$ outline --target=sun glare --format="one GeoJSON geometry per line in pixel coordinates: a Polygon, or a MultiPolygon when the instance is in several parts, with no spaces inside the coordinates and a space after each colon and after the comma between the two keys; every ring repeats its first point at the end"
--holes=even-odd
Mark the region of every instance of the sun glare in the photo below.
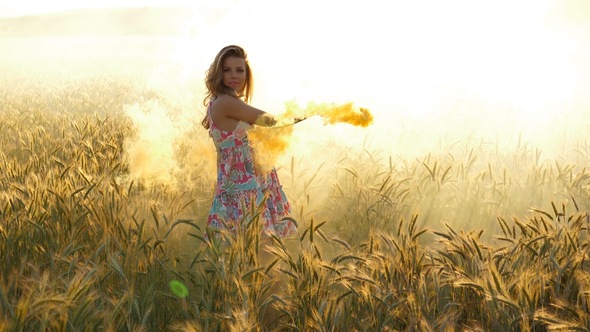
{"type": "Polygon", "coordinates": [[[92,2],[56,1],[11,5],[12,10],[44,12],[81,8],[114,7],[189,6],[193,16],[167,44],[163,54],[168,55],[148,72],[148,82],[152,87],[168,91],[183,89],[182,94],[202,94],[200,79],[218,49],[229,44],[240,44],[248,51],[255,74],[255,104],[274,113],[283,113],[289,101],[304,105],[310,102],[343,104],[349,102],[370,109],[375,118],[375,127],[392,132],[404,131],[414,120],[423,122],[416,135],[443,135],[449,131],[456,131],[460,119],[479,119],[483,123],[463,123],[462,127],[478,132],[515,135],[523,131],[541,131],[566,109],[578,109],[574,101],[581,100],[579,82],[588,82],[588,60],[580,64],[580,41],[588,45],[587,40],[563,31],[555,22],[556,8],[562,3],[553,0],[512,2],[508,1],[478,2],[464,0],[407,2],[392,1],[386,10],[380,2],[344,3],[333,1],[314,2],[310,0],[288,3],[264,0],[244,2],[228,0],[214,3],[177,1],[128,1],[92,2]],[[426,127],[430,120],[435,128],[426,127]]]}

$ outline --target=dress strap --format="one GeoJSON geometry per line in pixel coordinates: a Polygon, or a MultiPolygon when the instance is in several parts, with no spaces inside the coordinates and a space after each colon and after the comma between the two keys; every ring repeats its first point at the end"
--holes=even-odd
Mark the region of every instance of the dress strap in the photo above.
{"type": "Polygon", "coordinates": [[[218,96],[213,96],[215,97],[212,97],[208,104],[207,111],[209,122],[210,128],[213,124],[213,122],[211,114],[211,108],[213,101],[215,101],[217,97],[218,96]]]}

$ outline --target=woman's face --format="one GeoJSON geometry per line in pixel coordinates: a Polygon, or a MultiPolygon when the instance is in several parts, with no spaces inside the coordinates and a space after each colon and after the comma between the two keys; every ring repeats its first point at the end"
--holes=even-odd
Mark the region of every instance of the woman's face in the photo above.
{"type": "Polygon", "coordinates": [[[225,59],[223,63],[223,84],[228,87],[234,90],[238,93],[242,92],[244,88],[246,80],[246,64],[244,59],[238,57],[234,57],[230,56],[225,59]]]}

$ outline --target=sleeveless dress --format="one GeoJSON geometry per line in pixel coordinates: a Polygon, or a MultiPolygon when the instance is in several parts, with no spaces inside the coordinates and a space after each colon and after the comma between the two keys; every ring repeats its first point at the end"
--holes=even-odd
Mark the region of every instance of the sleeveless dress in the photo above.
{"type": "Polygon", "coordinates": [[[212,228],[221,229],[225,228],[223,221],[234,232],[242,222],[247,222],[253,211],[251,206],[258,207],[264,201],[260,215],[264,236],[273,234],[279,237],[288,237],[297,234],[297,227],[294,221],[289,217],[291,213],[291,207],[283,191],[275,167],[263,174],[257,170],[255,162],[255,155],[247,135],[247,130],[251,127],[248,123],[240,121],[234,131],[223,131],[212,121],[211,112],[211,106],[215,99],[214,97],[209,103],[207,111],[209,116],[209,135],[212,139],[217,151],[217,179],[213,200],[208,217],[207,226],[212,228]]]}

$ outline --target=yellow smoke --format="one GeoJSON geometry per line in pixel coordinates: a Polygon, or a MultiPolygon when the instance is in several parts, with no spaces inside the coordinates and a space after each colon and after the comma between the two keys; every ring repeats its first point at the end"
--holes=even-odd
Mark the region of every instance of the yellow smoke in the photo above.
{"type": "MultiPolygon", "coordinates": [[[[147,183],[160,183],[174,185],[181,183],[191,177],[190,171],[197,165],[213,167],[215,159],[214,152],[209,141],[196,138],[192,140],[186,140],[192,130],[188,120],[172,113],[170,107],[155,100],[149,100],[144,102],[126,106],[125,113],[133,122],[135,131],[133,135],[126,139],[125,144],[129,166],[129,179],[141,179],[147,183]]],[[[373,116],[367,109],[357,108],[351,103],[340,104],[312,103],[303,108],[293,102],[288,102],[284,113],[277,116],[278,122],[275,127],[265,127],[255,126],[247,133],[254,150],[257,168],[263,172],[272,168],[280,155],[286,151],[293,139],[295,119],[304,119],[314,116],[323,117],[325,125],[343,123],[364,127],[369,126],[373,121],[373,116]]]]}
{"type": "Polygon", "coordinates": [[[286,111],[277,117],[278,121],[277,125],[273,127],[265,127],[255,126],[247,133],[255,152],[257,165],[261,171],[265,171],[273,167],[277,158],[289,147],[290,138],[296,121],[306,119],[313,116],[321,116],[324,120],[324,124],[329,124],[346,123],[355,126],[366,127],[373,123],[373,116],[367,108],[356,108],[352,102],[341,104],[315,103],[309,103],[306,108],[302,109],[294,102],[288,102],[286,105],[286,111]]]}
{"type": "Polygon", "coordinates": [[[362,107],[357,109],[355,108],[353,103],[348,103],[340,105],[324,104],[318,104],[310,103],[304,112],[304,116],[307,117],[317,115],[324,118],[324,122],[329,124],[346,123],[356,126],[366,127],[373,123],[373,116],[368,109],[362,107]]]}
{"type": "Polygon", "coordinates": [[[132,137],[128,138],[125,143],[125,148],[128,154],[128,158],[130,174],[131,178],[140,178],[148,180],[154,180],[158,182],[169,182],[172,178],[172,173],[176,167],[176,163],[174,157],[174,142],[177,140],[179,132],[167,113],[167,109],[156,101],[152,100],[145,103],[132,105],[125,107],[125,113],[133,122],[137,133],[132,137]]]}
{"type": "Polygon", "coordinates": [[[275,128],[271,128],[256,126],[248,132],[248,136],[253,147],[255,155],[255,160],[257,168],[262,172],[267,171],[273,167],[277,157],[288,148],[291,135],[293,131],[293,126],[280,126],[275,128]]]}
{"type": "Polygon", "coordinates": [[[161,184],[174,186],[185,183],[195,176],[194,172],[205,167],[209,168],[215,165],[215,150],[210,141],[194,135],[195,116],[174,112],[174,108],[155,100],[149,100],[124,107],[125,114],[133,122],[133,132],[125,139],[124,146],[129,167],[129,180],[141,180],[146,185],[161,184]]]}

